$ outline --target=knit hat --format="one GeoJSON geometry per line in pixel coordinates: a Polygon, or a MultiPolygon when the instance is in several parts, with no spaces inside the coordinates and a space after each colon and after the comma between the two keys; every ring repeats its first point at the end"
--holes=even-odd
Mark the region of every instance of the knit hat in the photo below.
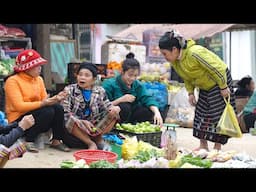
{"type": "Polygon", "coordinates": [[[14,69],[15,72],[18,72],[25,71],[34,67],[47,63],[47,60],[43,59],[39,53],[32,49],[27,49],[18,54],[18,56],[16,58],[16,64],[13,69],[14,69]]]}

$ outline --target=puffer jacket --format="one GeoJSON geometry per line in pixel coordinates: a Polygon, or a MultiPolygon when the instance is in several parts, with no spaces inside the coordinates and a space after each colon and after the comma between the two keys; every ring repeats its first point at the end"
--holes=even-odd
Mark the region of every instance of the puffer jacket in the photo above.
{"type": "Polygon", "coordinates": [[[198,45],[197,46],[193,40],[188,40],[187,48],[182,50],[181,56],[180,60],[177,60],[171,64],[175,70],[181,77],[184,81],[186,89],[190,93],[194,93],[194,88],[198,87],[200,89],[208,91],[212,88],[217,85],[222,89],[227,88],[227,80],[226,73],[227,65],[215,54],[209,50],[202,46],[198,45]]]}

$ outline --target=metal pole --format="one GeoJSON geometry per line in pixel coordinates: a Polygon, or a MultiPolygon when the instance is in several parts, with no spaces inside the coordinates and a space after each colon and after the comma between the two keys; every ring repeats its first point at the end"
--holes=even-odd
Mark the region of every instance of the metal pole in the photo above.
{"type": "Polygon", "coordinates": [[[231,73],[231,50],[232,52],[231,45],[231,39],[232,41],[231,34],[232,33],[230,30],[229,35],[230,33],[229,38],[229,51],[230,49],[229,54],[229,67],[231,73]]]}

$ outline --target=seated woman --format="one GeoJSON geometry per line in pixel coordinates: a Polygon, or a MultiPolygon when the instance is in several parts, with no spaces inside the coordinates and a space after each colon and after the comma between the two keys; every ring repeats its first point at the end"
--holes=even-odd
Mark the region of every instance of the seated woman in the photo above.
{"type": "Polygon", "coordinates": [[[104,80],[102,85],[106,91],[107,95],[109,99],[114,105],[119,107],[121,111],[120,112],[120,123],[127,123],[129,122],[134,124],[138,122],[149,121],[156,124],[161,125],[163,124],[163,120],[160,112],[158,108],[158,105],[151,95],[149,95],[147,91],[143,85],[137,79],[140,72],[140,65],[138,61],[134,57],[134,53],[129,53],[124,61],[123,61],[121,74],[113,78],[104,80]]]}
{"type": "Polygon", "coordinates": [[[108,132],[115,124],[118,117],[119,119],[119,114],[120,108],[113,106],[111,102],[107,98],[105,91],[102,87],[95,85],[95,81],[97,76],[97,67],[90,63],[81,63],[78,69],[77,76],[77,83],[66,86],[64,90],[68,93],[68,97],[65,98],[62,103],[64,110],[65,124],[67,131],[63,139],[64,143],[70,147],[75,148],[102,149],[104,148],[104,143],[102,138],[102,134],[108,132]],[[97,124],[105,130],[100,131],[95,129],[97,124]],[[101,119],[105,119],[108,121],[103,122],[103,126],[98,124],[102,123],[101,119]]]}
{"type": "Polygon", "coordinates": [[[39,53],[32,49],[28,49],[19,53],[16,59],[16,64],[14,67],[14,73],[6,77],[4,86],[5,94],[5,103],[6,101],[5,109],[9,123],[21,120],[25,115],[32,114],[35,120],[35,124],[29,129],[25,131],[25,138],[27,150],[31,152],[39,152],[34,142],[40,133],[46,132],[50,129],[52,129],[53,137],[50,147],[63,151],[71,151],[61,142],[64,132],[64,114],[63,107],[58,103],[66,96],[66,92],[62,92],[50,98],[48,98],[44,82],[40,75],[41,71],[41,65],[48,63],[39,53]]]}
{"type": "Polygon", "coordinates": [[[255,88],[255,84],[252,78],[253,77],[247,76],[245,77],[243,77],[239,82],[238,80],[237,86],[238,84],[238,88],[235,92],[235,94],[236,98],[247,97],[251,97],[255,88]]]}
{"type": "Polygon", "coordinates": [[[256,92],[254,92],[245,106],[243,110],[244,120],[246,127],[248,133],[249,129],[254,127],[254,123],[256,120],[256,92]]]}

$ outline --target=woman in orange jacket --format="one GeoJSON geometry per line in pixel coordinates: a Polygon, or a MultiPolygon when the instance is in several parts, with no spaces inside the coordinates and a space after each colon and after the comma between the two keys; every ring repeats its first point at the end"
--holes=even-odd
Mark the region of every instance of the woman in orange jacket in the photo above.
{"type": "Polygon", "coordinates": [[[27,143],[27,150],[31,152],[38,152],[38,150],[34,144],[35,140],[40,133],[46,132],[50,129],[52,129],[53,135],[51,147],[64,151],[69,151],[69,148],[64,145],[61,141],[64,133],[64,113],[63,108],[58,102],[62,100],[67,95],[64,91],[48,99],[44,81],[40,75],[41,71],[41,65],[42,65],[48,62],[41,57],[39,53],[32,49],[28,49],[21,52],[16,58],[16,64],[14,67],[14,73],[6,77],[4,86],[6,103],[5,104],[5,108],[7,116],[9,123],[21,120],[25,115],[32,114],[35,119],[35,125],[29,129],[25,131],[25,140],[27,143]]]}

